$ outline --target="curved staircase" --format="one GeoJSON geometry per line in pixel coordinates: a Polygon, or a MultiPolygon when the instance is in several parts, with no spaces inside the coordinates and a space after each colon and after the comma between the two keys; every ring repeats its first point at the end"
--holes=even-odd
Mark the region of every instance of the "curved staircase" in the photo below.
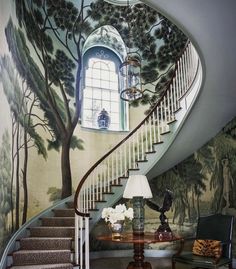
{"type": "Polygon", "coordinates": [[[68,269],[73,268],[73,264],[77,265],[81,268],[89,269],[89,233],[94,224],[101,218],[101,211],[106,206],[111,206],[122,197],[123,192],[126,180],[130,174],[146,174],[162,157],[171,145],[182,126],[189,113],[201,87],[202,79],[202,67],[197,52],[189,41],[186,47],[176,65],[172,79],[166,88],[161,98],[143,121],[125,138],[93,165],[81,180],[79,184],[74,198],[74,203],[68,201],[73,199],[72,197],[65,201],[61,201],[56,208],[52,208],[41,214],[41,218],[36,218],[36,221],[32,221],[25,225],[14,235],[5,251],[0,265],[2,269],[9,268],[15,269],[26,268],[53,268],[68,269]],[[8,259],[5,258],[9,252],[8,259]]]}
{"type": "MultiPolygon", "coordinates": [[[[69,269],[73,268],[74,222],[74,215],[73,202],[69,202],[67,198],[65,202],[60,202],[59,208],[55,207],[42,213],[40,217],[36,217],[34,223],[30,222],[22,227],[14,237],[15,237],[12,245],[14,248],[8,251],[9,253],[5,260],[2,259],[0,268],[22,269],[25,268],[34,269],[38,268],[43,269],[69,269]]],[[[6,254],[4,252],[3,259],[6,254]]],[[[72,200],[71,196],[70,200],[72,200]]]]}
{"type": "Polygon", "coordinates": [[[75,212],[75,264],[81,267],[89,268],[89,232],[94,223],[96,223],[101,216],[102,209],[106,206],[111,206],[122,197],[124,186],[124,182],[130,174],[146,174],[160,159],[171,145],[182,126],[190,111],[196,99],[202,83],[202,67],[197,53],[192,44],[188,42],[180,58],[177,62],[173,76],[160,99],[144,120],[125,138],[93,165],[81,180],[77,188],[74,200],[75,212]]]}

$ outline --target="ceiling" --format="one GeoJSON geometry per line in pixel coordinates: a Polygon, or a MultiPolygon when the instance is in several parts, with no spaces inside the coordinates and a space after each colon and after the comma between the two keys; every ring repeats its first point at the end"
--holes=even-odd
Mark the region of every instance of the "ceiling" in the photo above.
{"type": "Polygon", "coordinates": [[[156,176],[177,164],[203,145],[220,131],[222,127],[236,115],[236,73],[235,69],[236,61],[236,32],[236,18],[235,14],[236,8],[236,0],[230,0],[225,1],[219,0],[144,0],[143,2],[151,6],[164,15],[179,27],[190,39],[197,49],[200,56],[203,68],[203,83],[202,88],[190,114],[174,142],[167,152],[163,157],[148,174],[149,179],[156,176]]]}

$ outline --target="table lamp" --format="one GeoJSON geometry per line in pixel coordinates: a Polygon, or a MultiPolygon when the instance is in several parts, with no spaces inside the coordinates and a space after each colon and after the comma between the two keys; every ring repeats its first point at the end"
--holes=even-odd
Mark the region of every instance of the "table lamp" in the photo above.
{"type": "Polygon", "coordinates": [[[152,198],[152,193],[146,176],[142,175],[130,175],[127,182],[124,192],[123,197],[128,199],[132,199],[134,214],[133,223],[132,221],[133,234],[136,235],[143,235],[144,233],[144,210],[145,200],[143,199],[152,198]]]}

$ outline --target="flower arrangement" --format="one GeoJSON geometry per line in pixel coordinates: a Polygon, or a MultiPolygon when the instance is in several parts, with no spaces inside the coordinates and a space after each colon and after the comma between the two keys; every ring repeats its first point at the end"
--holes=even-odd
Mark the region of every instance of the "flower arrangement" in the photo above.
{"type": "Polygon", "coordinates": [[[133,218],[133,208],[126,208],[125,204],[119,204],[118,206],[117,204],[115,208],[110,207],[106,208],[103,209],[102,214],[102,218],[105,219],[106,222],[110,222],[112,224],[116,223],[118,221],[132,220],[133,218]]]}

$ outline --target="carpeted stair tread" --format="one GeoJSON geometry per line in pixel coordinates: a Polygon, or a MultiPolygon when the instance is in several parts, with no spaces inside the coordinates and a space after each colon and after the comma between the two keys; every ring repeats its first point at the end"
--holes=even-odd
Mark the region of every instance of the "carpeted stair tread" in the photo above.
{"type": "Polygon", "coordinates": [[[9,269],[73,269],[73,265],[70,263],[63,263],[59,264],[52,264],[36,265],[29,265],[17,266],[13,266],[9,269]]]}
{"type": "Polygon", "coordinates": [[[70,201],[72,202],[67,202],[66,204],[68,208],[73,208],[74,210],[74,201],[70,201]]]}
{"type": "Polygon", "coordinates": [[[45,217],[47,218],[42,218],[42,226],[65,226],[70,227],[74,226],[75,221],[74,217],[45,217]]]}
{"type": "Polygon", "coordinates": [[[22,250],[43,250],[43,249],[47,250],[66,249],[70,250],[72,247],[72,237],[51,237],[53,238],[45,237],[29,237],[27,238],[22,238],[20,241],[20,246],[22,250]]]}
{"type": "Polygon", "coordinates": [[[53,210],[55,217],[73,217],[75,216],[75,212],[74,208],[65,208],[61,209],[57,209],[53,210]]]}
{"type": "Polygon", "coordinates": [[[37,264],[35,265],[41,264],[45,264],[66,263],[70,263],[71,261],[71,254],[70,250],[20,250],[13,253],[13,265],[32,265],[37,264]]]}
{"type": "Polygon", "coordinates": [[[52,227],[44,226],[40,226],[38,227],[31,227],[30,230],[31,237],[74,237],[74,226],[72,227],[52,227]]]}

